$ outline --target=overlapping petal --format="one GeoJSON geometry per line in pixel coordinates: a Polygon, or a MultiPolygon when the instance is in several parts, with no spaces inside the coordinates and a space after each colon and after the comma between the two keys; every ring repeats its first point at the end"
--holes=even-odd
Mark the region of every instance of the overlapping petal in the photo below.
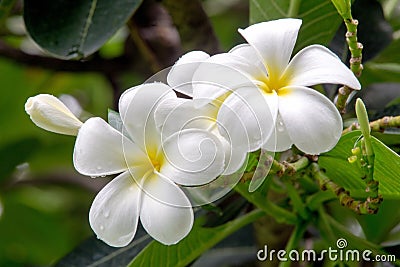
{"type": "Polygon", "coordinates": [[[292,142],[302,151],[309,154],[318,154],[328,151],[334,147],[341,136],[342,128],[342,120],[340,115],[336,108],[330,100],[323,95],[316,91],[306,87],[288,87],[281,89],[282,94],[279,98],[279,112],[292,142]]]}
{"type": "Polygon", "coordinates": [[[281,114],[279,114],[275,124],[275,128],[270,137],[265,144],[262,145],[262,148],[268,151],[279,152],[284,151],[290,148],[293,144],[293,142],[290,137],[280,115],[281,114]]]}
{"type": "Polygon", "coordinates": [[[125,246],[131,242],[136,232],[138,223],[140,203],[140,188],[137,186],[128,172],[125,172],[115,178],[100,191],[95,198],[90,209],[89,216],[90,225],[96,234],[98,238],[102,240],[111,246],[118,247],[125,246]]]}
{"type": "Polygon", "coordinates": [[[141,223],[145,229],[153,238],[162,243],[168,245],[175,244],[185,237],[190,231],[193,225],[194,217],[190,201],[188,199],[181,189],[167,179],[160,175],[155,174],[148,177],[144,183],[144,192],[142,195],[142,202],[140,216],[141,223]]]}
{"type": "Polygon", "coordinates": [[[211,125],[215,123],[215,117],[218,110],[216,106],[211,104],[201,107],[195,107],[193,100],[178,98],[170,98],[161,102],[158,106],[155,112],[155,117],[156,125],[160,131],[163,139],[164,140],[178,131],[185,129],[195,128],[207,130],[211,125]]]}
{"type": "Polygon", "coordinates": [[[258,150],[271,134],[275,120],[272,116],[270,109],[261,91],[253,87],[243,87],[232,94],[224,101],[219,111],[217,119],[218,120],[221,134],[234,145],[240,145],[249,151],[258,150]]]}
{"type": "Polygon", "coordinates": [[[301,86],[307,86],[328,83],[346,85],[354,89],[360,89],[361,85],[350,69],[344,64],[341,61],[337,56],[328,49],[320,45],[311,45],[302,50],[293,57],[283,75],[292,85],[301,86]]]}
{"type": "Polygon", "coordinates": [[[283,73],[290,59],[297,37],[298,32],[301,25],[302,21],[298,19],[280,19],[272,21],[259,23],[250,26],[245,29],[239,29],[240,34],[246,39],[249,44],[255,48],[263,59],[269,74],[273,73],[283,73]]]}
{"type": "Polygon", "coordinates": [[[205,184],[215,179],[218,175],[222,173],[224,169],[224,147],[218,138],[213,134],[205,130],[197,129],[184,129],[176,133],[164,141],[163,146],[165,155],[165,159],[160,170],[161,173],[173,181],[179,184],[189,186],[205,184]]]}
{"type": "Polygon", "coordinates": [[[150,154],[156,154],[161,144],[158,131],[157,130],[154,119],[154,111],[161,100],[168,98],[175,98],[176,96],[172,89],[169,86],[162,83],[151,83],[140,85],[127,90],[121,97],[119,103],[119,109],[124,126],[132,140],[145,151],[150,154]]]}
{"type": "Polygon", "coordinates": [[[188,96],[193,96],[192,79],[195,71],[201,63],[208,59],[210,56],[206,53],[202,51],[191,51],[182,56],[172,67],[168,74],[167,79],[168,84],[175,90],[179,92],[188,96]]]}
{"type": "Polygon", "coordinates": [[[256,77],[259,78],[268,75],[266,71],[266,70],[263,59],[257,51],[251,45],[247,44],[239,44],[231,49],[229,52],[231,54],[242,57],[242,60],[247,61],[249,64],[254,65],[252,73],[253,73],[252,77],[256,77]]]}
{"type": "Polygon", "coordinates": [[[193,76],[193,99],[202,105],[209,103],[213,100],[238,89],[242,87],[253,85],[254,77],[260,76],[260,70],[252,64],[246,61],[240,56],[228,53],[222,53],[211,57],[199,65],[193,76]]]}
{"type": "Polygon", "coordinates": [[[73,162],[76,170],[82,174],[94,177],[119,173],[128,169],[128,166],[135,166],[139,165],[144,167],[149,166],[149,163],[147,157],[139,147],[129,139],[113,128],[102,119],[97,117],[93,117],[86,121],[81,128],[76,139],[73,156],[73,162]]]}

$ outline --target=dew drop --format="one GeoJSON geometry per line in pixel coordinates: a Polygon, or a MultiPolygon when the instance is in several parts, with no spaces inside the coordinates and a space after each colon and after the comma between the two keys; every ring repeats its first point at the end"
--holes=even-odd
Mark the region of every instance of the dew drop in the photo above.
{"type": "Polygon", "coordinates": [[[107,218],[111,215],[110,214],[109,211],[105,211],[104,213],[104,217],[107,218]]]}
{"type": "Polygon", "coordinates": [[[100,225],[100,230],[103,231],[104,230],[104,226],[102,225],[100,225]]]}
{"type": "Polygon", "coordinates": [[[102,170],[102,167],[101,166],[97,166],[96,169],[98,170],[102,170]]]}
{"type": "Polygon", "coordinates": [[[284,130],[284,123],[281,121],[283,120],[279,120],[277,124],[277,129],[279,132],[283,132],[284,130]]]}

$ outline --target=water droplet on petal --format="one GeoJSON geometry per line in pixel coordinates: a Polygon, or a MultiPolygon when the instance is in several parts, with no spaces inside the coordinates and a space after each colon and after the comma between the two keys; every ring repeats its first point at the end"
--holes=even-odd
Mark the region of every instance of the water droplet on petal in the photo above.
{"type": "Polygon", "coordinates": [[[110,214],[109,211],[105,211],[104,213],[104,217],[107,218],[108,218],[110,214]]]}
{"type": "Polygon", "coordinates": [[[101,170],[103,168],[101,166],[97,166],[96,168],[97,170],[101,170]]]}
{"type": "Polygon", "coordinates": [[[100,225],[100,230],[103,231],[104,230],[104,226],[102,225],[100,225]]]}
{"type": "Polygon", "coordinates": [[[283,132],[285,128],[284,125],[283,121],[280,119],[279,118],[277,125],[277,129],[279,132],[283,132]]]}

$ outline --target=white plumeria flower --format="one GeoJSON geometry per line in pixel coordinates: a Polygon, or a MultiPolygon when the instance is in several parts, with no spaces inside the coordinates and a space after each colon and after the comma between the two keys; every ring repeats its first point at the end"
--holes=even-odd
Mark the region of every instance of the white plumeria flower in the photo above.
{"type": "MultiPolygon", "coordinates": [[[[207,53],[200,51],[193,51],[186,54],[179,59],[172,68],[167,77],[168,83],[177,91],[193,98],[190,104],[197,114],[201,113],[210,114],[211,122],[209,123],[210,127],[218,128],[214,133],[221,136],[227,140],[232,148],[233,162],[232,167],[238,166],[235,162],[249,152],[258,150],[263,142],[270,136],[273,128],[270,124],[272,117],[267,104],[254,83],[245,75],[241,71],[222,64],[212,62],[215,56],[210,58],[207,53]],[[253,91],[259,97],[249,100],[246,97],[237,95],[236,100],[242,103],[241,109],[227,105],[226,99],[234,92],[229,84],[234,80],[248,90],[253,91]],[[199,68],[204,69],[206,65],[211,67],[211,79],[208,79],[207,74],[203,76],[199,75],[199,68]],[[210,94],[199,94],[199,90],[205,90],[210,94]],[[214,80],[213,76],[221,78],[220,80],[214,80]],[[230,71],[227,78],[225,71],[230,71]],[[220,72],[224,73],[221,77],[220,72]],[[259,117],[257,114],[263,114],[259,117]]],[[[187,110],[184,114],[190,114],[192,111],[187,110]]]]}
{"type": "Polygon", "coordinates": [[[161,83],[151,83],[131,88],[122,95],[119,102],[119,109],[124,129],[122,133],[112,127],[100,118],[92,118],[86,121],[79,131],[74,150],[74,166],[82,174],[94,177],[121,173],[102,189],[95,198],[90,210],[89,217],[90,225],[99,238],[111,246],[125,246],[132,240],[135,234],[139,218],[145,230],[156,240],[167,245],[177,243],[189,233],[193,224],[193,213],[190,201],[178,185],[194,186],[210,182],[223,171],[224,159],[224,154],[217,151],[222,151],[222,145],[216,137],[204,130],[185,130],[172,134],[166,140],[162,138],[156,127],[154,117],[154,110],[160,101],[170,98],[176,98],[175,94],[169,86],[161,83]]]}
{"type": "MultiPolygon", "coordinates": [[[[185,129],[203,129],[212,133],[219,138],[225,149],[225,169],[222,175],[229,175],[239,170],[246,160],[249,145],[246,138],[238,140],[232,140],[229,133],[220,134],[220,132],[224,132],[226,128],[218,122],[217,117],[218,111],[223,102],[222,99],[213,100],[209,103],[200,107],[196,106],[193,100],[175,97],[166,99],[160,103],[155,113],[156,124],[165,138],[176,132],[185,129]]],[[[186,74],[193,73],[201,63],[210,56],[203,52],[190,52],[178,60],[170,70],[167,76],[167,82],[175,90],[186,94],[192,97],[192,79],[186,74]],[[185,75],[181,75],[182,71],[185,75]]],[[[239,117],[231,119],[236,120],[237,128],[245,137],[247,133],[239,117]]],[[[233,112],[231,116],[236,116],[233,112]]]]}
{"type": "Polygon", "coordinates": [[[41,94],[28,98],[25,104],[25,111],[29,114],[32,121],[39,127],[49,131],[61,134],[70,135],[76,136],[79,130],[82,125],[82,123],[71,111],[66,105],[53,95],[45,94],[41,94]]]}
{"type": "MultiPolygon", "coordinates": [[[[218,114],[218,120],[225,125],[229,125],[226,107],[240,112],[247,106],[253,107],[258,120],[242,120],[248,123],[247,127],[251,129],[253,123],[258,123],[264,115],[255,104],[261,93],[268,105],[272,114],[269,123],[275,125],[275,130],[261,147],[270,151],[283,151],[290,148],[294,144],[305,153],[316,154],[328,151],[334,147],[341,135],[342,127],[342,120],[338,111],[331,101],[323,95],[307,86],[325,83],[342,84],[359,90],[361,86],[354,74],[341,62],[339,58],[328,49],[320,45],[311,45],[301,50],[290,60],[301,23],[300,19],[281,19],[273,21],[255,24],[239,31],[248,43],[236,46],[230,52],[213,56],[199,64],[192,77],[193,81],[207,81],[218,86],[212,87],[194,83],[192,95],[194,99],[210,98],[215,99],[227,93],[222,84],[235,92],[227,97],[218,114]],[[257,86],[257,90],[248,86],[247,79],[257,86]],[[246,79],[232,74],[238,71],[245,75],[246,79]]],[[[195,57],[191,55],[195,62],[195,57]]]]}

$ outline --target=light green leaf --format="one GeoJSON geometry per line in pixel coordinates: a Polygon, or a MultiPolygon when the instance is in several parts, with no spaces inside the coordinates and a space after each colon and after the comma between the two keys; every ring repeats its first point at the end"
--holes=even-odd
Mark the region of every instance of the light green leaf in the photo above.
{"type": "Polygon", "coordinates": [[[242,227],[264,215],[264,213],[260,210],[255,210],[234,220],[220,226],[212,228],[194,227],[188,236],[177,244],[169,247],[155,241],[151,242],[128,266],[132,267],[139,266],[154,266],[175,267],[186,266],[206,251],[242,227]]]}
{"type": "MultiPolygon", "coordinates": [[[[319,158],[319,163],[321,167],[325,169],[328,177],[351,192],[352,197],[364,197],[365,184],[361,178],[364,175],[358,167],[349,163],[347,159],[352,155],[351,150],[354,146],[354,144],[361,134],[361,131],[354,131],[342,136],[342,137],[334,149],[327,153],[322,154],[319,158]]],[[[400,156],[398,155],[376,138],[372,136],[372,144],[374,152],[375,152],[374,177],[379,183],[379,192],[386,198],[400,199],[400,156]]]]}
{"type": "Polygon", "coordinates": [[[24,19],[28,32],[35,42],[45,50],[55,56],[67,59],[77,59],[85,57],[95,52],[124,25],[129,18],[136,10],[142,2],[141,0],[118,0],[114,1],[100,0],[66,1],[48,1],[30,0],[24,2],[24,19]]]}
{"type": "Polygon", "coordinates": [[[122,133],[123,127],[123,123],[119,113],[111,109],[108,109],[108,122],[113,128],[122,133]]]}
{"type": "Polygon", "coordinates": [[[290,17],[299,18],[303,20],[303,23],[301,28],[299,34],[295,49],[296,52],[307,45],[316,44],[321,44],[326,45],[331,41],[341,22],[341,18],[330,0],[317,0],[313,1],[299,0],[250,0],[250,25],[258,22],[290,17]]]}

